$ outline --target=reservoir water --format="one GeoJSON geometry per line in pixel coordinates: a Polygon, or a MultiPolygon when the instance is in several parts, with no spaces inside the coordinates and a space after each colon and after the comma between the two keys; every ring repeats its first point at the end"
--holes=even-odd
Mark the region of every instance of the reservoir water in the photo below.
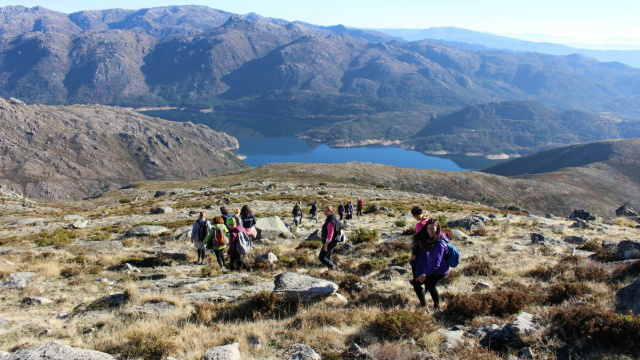
{"type": "Polygon", "coordinates": [[[340,163],[353,161],[379,163],[404,168],[434,169],[451,171],[472,170],[483,168],[499,162],[482,157],[457,155],[449,156],[430,156],[422,153],[393,146],[372,145],[346,148],[332,148],[323,144],[297,138],[293,135],[326,124],[309,122],[302,123],[298,120],[283,120],[244,115],[210,113],[188,110],[155,110],[141,112],[147,115],[174,121],[204,124],[217,131],[223,131],[237,138],[240,146],[236,153],[246,157],[245,161],[252,167],[272,163],[295,162],[340,163]]]}

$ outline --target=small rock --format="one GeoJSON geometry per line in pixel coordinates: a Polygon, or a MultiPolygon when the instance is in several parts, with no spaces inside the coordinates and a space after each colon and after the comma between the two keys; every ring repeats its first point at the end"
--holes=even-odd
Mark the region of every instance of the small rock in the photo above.
{"type": "Polygon", "coordinates": [[[256,349],[260,349],[262,346],[261,340],[259,337],[255,337],[255,336],[250,338],[250,343],[252,347],[256,349]]]}
{"type": "Polygon", "coordinates": [[[460,219],[448,222],[450,228],[461,227],[469,231],[473,231],[477,229],[484,228],[485,226],[484,216],[476,215],[470,215],[470,216],[460,219]]]}
{"type": "Polygon", "coordinates": [[[64,215],[62,219],[66,221],[84,220],[84,217],[83,217],[79,215],[64,215]]]}
{"type": "Polygon", "coordinates": [[[535,357],[532,349],[528,347],[521,350],[519,355],[520,355],[519,359],[534,359],[535,357]]]}
{"type": "Polygon", "coordinates": [[[86,334],[87,334],[95,332],[96,330],[95,328],[91,327],[92,328],[88,328],[82,331],[84,332],[81,333],[86,334]]]}
{"type": "Polygon", "coordinates": [[[562,240],[568,243],[578,245],[583,245],[589,240],[587,237],[579,236],[563,236],[562,240]]]}
{"type": "Polygon", "coordinates": [[[236,342],[233,343],[228,345],[214,347],[207,350],[204,355],[204,360],[243,360],[239,348],[239,344],[236,342]]]}
{"type": "Polygon", "coordinates": [[[485,282],[481,282],[479,281],[474,284],[474,288],[481,289],[489,289],[493,287],[491,284],[485,282]]]}
{"type": "Polygon", "coordinates": [[[124,266],[125,269],[131,271],[136,272],[138,273],[142,271],[139,268],[128,263],[125,263],[124,266]]]}
{"type": "Polygon", "coordinates": [[[290,272],[285,272],[275,277],[274,286],[273,294],[282,296],[286,301],[295,301],[310,302],[324,298],[333,294],[337,291],[338,287],[335,283],[325,280],[312,277],[307,275],[303,275],[290,272]]]}
{"type": "Polygon", "coordinates": [[[312,240],[322,241],[321,234],[321,230],[319,229],[312,233],[307,237],[307,241],[308,240],[314,241],[312,240]]]}
{"type": "Polygon", "coordinates": [[[346,242],[341,245],[343,251],[348,252],[353,251],[355,250],[355,246],[349,243],[346,242]]]}
{"type": "Polygon", "coordinates": [[[50,334],[53,332],[49,329],[45,329],[41,332],[42,333],[40,334],[45,336],[50,334]]]}
{"type": "Polygon", "coordinates": [[[187,250],[164,250],[159,252],[155,256],[178,261],[187,261],[188,257],[188,255],[191,253],[187,250]]]}
{"type": "Polygon", "coordinates": [[[295,344],[285,352],[283,359],[294,360],[320,360],[321,356],[317,353],[310,347],[306,345],[302,344],[295,344]]]}
{"type": "Polygon", "coordinates": [[[451,231],[453,235],[456,239],[464,240],[469,238],[469,236],[463,232],[457,229],[452,229],[451,231]]]}
{"type": "Polygon", "coordinates": [[[451,331],[440,329],[437,331],[445,336],[444,344],[446,345],[447,349],[451,349],[465,344],[464,335],[465,332],[460,330],[456,331],[451,331]]]}
{"type": "Polygon", "coordinates": [[[154,235],[158,235],[168,231],[166,227],[161,226],[143,225],[139,225],[134,227],[126,233],[126,237],[150,236],[154,235]]]}
{"type": "Polygon", "coordinates": [[[156,197],[160,197],[168,195],[166,191],[159,190],[155,192],[154,197],[154,198],[156,197]]]}
{"type": "Polygon", "coordinates": [[[60,314],[55,318],[63,320],[69,318],[69,314],[67,313],[62,313],[60,314]]]}
{"type": "Polygon", "coordinates": [[[21,272],[19,273],[13,273],[9,275],[9,280],[0,285],[0,290],[7,289],[15,289],[22,288],[26,287],[29,281],[36,273],[30,272],[21,272]]]}
{"type": "Polygon", "coordinates": [[[152,214],[169,214],[174,212],[174,209],[168,206],[162,206],[160,207],[152,208],[150,212],[152,214]]]}
{"type": "Polygon", "coordinates": [[[588,221],[580,219],[576,219],[574,223],[573,224],[569,226],[569,228],[588,229],[593,229],[593,225],[588,221]]]}
{"type": "Polygon", "coordinates": [[[266,259],[271,265],[275,265],[278,261],[278,259],[276,255],[272,252],[271,252],[264,254],[257,257],[256,256],[256,260],[261,260],[266,259]]]}
{"type": "Polygon", "coordinates": [[[25,297],[22,301],[22,303],[29,305],[42,305],[49,304],[53,303],[53,301],[49,299],[42,297],[35,297],[27,296],[29,297],[25,297]]]}

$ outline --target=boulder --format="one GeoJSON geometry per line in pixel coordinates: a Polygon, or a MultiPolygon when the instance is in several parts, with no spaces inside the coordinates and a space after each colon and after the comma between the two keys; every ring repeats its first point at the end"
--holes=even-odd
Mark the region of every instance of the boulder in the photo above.
{"type": "Polygon", "coordinates": [[[524,335],[528,335],[540,332],[542,328],[537,322],[532,314],[525,312],[520,313],[516,319],[513,323],[507,324],[507,327],[512,336],[520,337],[524,335]]]}
{"type": "Polygon", "coordinates": [[[450,330],[439,329],[438,332],[445,336],[443,342],[447,348],[450,350],[457,347],[464,345],[466,341],[465,341],[464,337],[465,331],[461,330],[449,331],[450,330]]]}
{"type": "Polygon", "coordinates": [[[44,359],[49,360],[116,360],[113,356],[99,351],[82,349],[76,348],[61,344],[55,341],[20,350],[10,355],[6,360],[40,360],[44,359]]]}
{"type": "Polygon", "coordinates": [[[89,221],[87,220],[83,220],[79,219],[77,220],[76,220],[69,225],[70,228],[77,229],[81,229],[85,228],[89,225],[89,221]]]}
{"type": "Polygon", "coordinates": [[[269,217],[261,218],[257,219],[255,227],[257,231],[257,239],[267,238],[272,239],[279,237],[290,238],[294,237],[280,217],[274,216],[269,217]]]}
{"type": "Polygon", "coordinates": [[[162,206],[160,207],[152,208],[150,211],[151,214],[166,214],[173,213],[174,211],[174,209],[168,206],[162,206]]]}
{"type": "Polygon", "coordinates": [[[115,254],[120,253],[124,251],[124,247],[121,241],[75,241],[69,248],[81,250],[91,253],[111,253],[115,254]]]}
{"type": "Polygon", "coordinates": [[[617,252],[619,257],[624,260],[633,259],[640,259],[640,241],[629,240],[625,240],[618,243],[617,248],[617,252]]]}
{"type": "Polygon", "coordinates": [[[598,219],[597,218],[597,216],[591,214],[589,211],[585,210],[574,210],[571,215],[570,213],[569,219],[572,220],[579,220],[577,219],[589,221],[598,219]]]}
{"type": "Polygon", "coordinates": [[[281,296],[287,301],[294,301],[311,302],[316,301],[333,294],[338,290],[338,285],[329,281],[312,277],[307,275],[303,275],[290,272],[285,272],[275,277],[273,294],[281,296]]]}
{"type": "Polygon", "coordinates": [[[228,345],[214,347],[207,350],[204,355],[204,360],[243,360],[239,348],[239,344],[236,342],[233,343],[228,345]]]}
{"type": "Polygon", "coordinates": [[[630,310],[636,315],[640,315],[640,276],[635,282],[627,286],[620,289],[616,294],[616,312],[623,314],[625,314],[630,310]]]}
{"type": "Polygon", "coordinates": [[[49,304],[53,303],[53,301],[49,299],[42,297],[38,297],[26,296],[22,301],[23,304],[32,305],[42,305],[49,304]]]}
{"type": "Polygon", "coordinates": [[[157,190],[154,195],[154,199],[155,197],[159,197],[166,196],[167,195],[167,191],[161,190],[157,190]]]}
{"type": "Polygon", "coordinates": [[[0,290],[11,289],[17,289],[26,287],[29,281],[36,273],[30,272],[21,272],[19,273],[11,273],[9,276],[9,280],[0,285],[0,290]]]}
{"type": "Polygon", "coordinates": [[[470,216],[460,219],[448,222],[450,228],[460,227],[466,230],[471,231],[485,227],[485,222],[483,216],[474,215],[470,215],[470,216]]]}
{"type": "Polygon", "coordinates": [[[546,246],[561,246],[569,249],[573,249],[573,246],[563,241],[557,240],[543,235],[538,233],[531,233],[531,243],[546,246]]]}
{"type": "Polygon", "coordinates": [[[321,241],[322,241],[321,234],[321,229],[317,229],[319,230],[316,230],[307,237],[307,240],[314,241],[314,240],[321,241]]]}
{"type": "Polygon", "coordinates": [[[295,344],[286,351],[283,355],[282,359],[289,360],[320,360],[321,357],[315,350],[308,346],[303,344],[295,344]]]}
{"type": "Polygon", "coordinates": [[[469,236],[463,232],[457,229],[452,229],[451,231],[453,235],[456,239],[462,240],[470,238],[469,237],[469,236]]]}
{"type": "Polygon", "coordinates": [[[149,236],[158,235],[169,230],[165,227],[161,226],[145,225],[137,225],[130,230],[126,233],[125,237],[130,237],[149,236]]]}
{"type": "Polygon", "coordinates": [[[617,217],[637,217],[639,216],[637,212],[631,207],[630,207],[628,203],[626,203],[614,211],[617,217]]]}
{"type": "Polygon", "coordinates": [[[569,226],[569,228],[588,229],[592,229],[595,227],[588,221],[580,219],[576,219],[576,220],[573,224],[569,226]]]}
{"type": "Polygon", "coordinates": [[[355,246],[349,243],[345,242],[341,245],[342,251],[348,252],[353,251],[355,250],[355,246]]]}
{"type": "Polygon", "coordinates": [[[590,240],[586,237],[582,236],[563,236],[562,239],[565,242],[576,245],[583,245],[590,240]]]}

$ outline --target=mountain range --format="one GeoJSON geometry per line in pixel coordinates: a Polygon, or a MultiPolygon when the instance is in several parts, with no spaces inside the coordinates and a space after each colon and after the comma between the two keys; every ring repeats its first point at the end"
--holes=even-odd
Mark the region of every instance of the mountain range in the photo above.
{"type": "Polygon", "coordinates": [[[578,48],[549,42],[528,41],[476,31],[452,27],[434,27],[426,29],[374,29],[383,33],[401,38],[408,41],[433,40],[439,40],[454,46],[471,50],[496,50],[520,52],[534,52],[555,55],[562,55],[579,54],[597,59],[604,62],[620,62],[640,69],[640,50],[606,50],[578,48]]]}
{"type": "Polygon", "coordinates": [[[133,106],[186,105],[295,117],[316,116],[364,116],[392,111],[416,110],[428,115],[465,106],[503,100],[537,100],[551,107],[613,113],[616,117],[637,118],[640,92],[640,70],[618,63],[604,63],[578,55],[563,56],[497,51],[469,51],[429,41],[407,42],[394,40],[388,35],[340,26],[324,27],[262,18],[254,14],[239,16],[199,6],[184,6],[137,10],[85,11],[68,15],[41,8],[5,7],[0,9],[0,96],[20,98],[25,101],[51,104],[96,103],[133,106]]]}

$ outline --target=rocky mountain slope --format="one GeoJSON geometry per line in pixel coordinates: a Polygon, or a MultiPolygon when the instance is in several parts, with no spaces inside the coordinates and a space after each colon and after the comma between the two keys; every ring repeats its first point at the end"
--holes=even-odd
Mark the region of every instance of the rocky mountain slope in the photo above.
{"type": "Polygon", "coordinates": [[[34,105],[28,106],[16,99],[0,100],[0,127],[2,131],[0,138],[0,183],[28,197],[52,199],[75,199],[97,194],[143,180],[171,180],[199,178],[247,166],[228,151],[238,147],[237,140],[223,133],[218,133],[205,126],[188,123],[176,123],[148,117],[128,110],[98,105],[50,106],[34,105]]]}
{"type": "MultiPolygon", "coordinates": [[[[549,218],[501,210],[480,204],[394,188],[380,188],[331,177],[319,165],[277,165],[197,180],[173,182],[144,182],[83,201],[26,202],[18,195],[0,188],[0,333],[0,356],[16,359],[28,357],[76,356],[88,359],[158,359],[170,357],[191,360],[211,358],[290,360],[303,358],[366,359],[505,359],[512,353],[533,354],[537,358],[603,358],[637,357],[640,350],[635,340],[640,336],[637,279],[640,274],[637,252],[640,230],[631,219],[585,221],[581,229],[565,218],[549,218]],[[420,307],[410,283],[410,236],[404,234],[415,223],[407,211],[416,204],[454,228],[452,242],[462,251],[461,263],[438,285],[443,312],[429,313],[420,307]],[[224,203],[229,209],[249,204],[256,214],[261,235],[246,258],[255,271],[221,272],[210,254],[207,265],[197,265],[189,235],[194,219],[203,209],[211,219],[224,203]],[[307,205],[316,200],[322,205],[355,199],[363,196],[368,212],[347,222],[347,242],[338,246],[334,259],[342,269],[330,272],[317,261],[319,222],[309,222],[306,216],[307,205]],[[305,205],[305,219],[300,227],[292,226],[291,207],[298,200],[305,205]]],[[[335,174],[366,175],[369,164],[336,165],[335,174]]],[[[375,180],[404,174],[387,167],[375,180]]],[[[427,171],[414,176],[426,183],[435,177],[427,171]]],[[[463,186],[464,174],[456,182],[463,186]]]]}

